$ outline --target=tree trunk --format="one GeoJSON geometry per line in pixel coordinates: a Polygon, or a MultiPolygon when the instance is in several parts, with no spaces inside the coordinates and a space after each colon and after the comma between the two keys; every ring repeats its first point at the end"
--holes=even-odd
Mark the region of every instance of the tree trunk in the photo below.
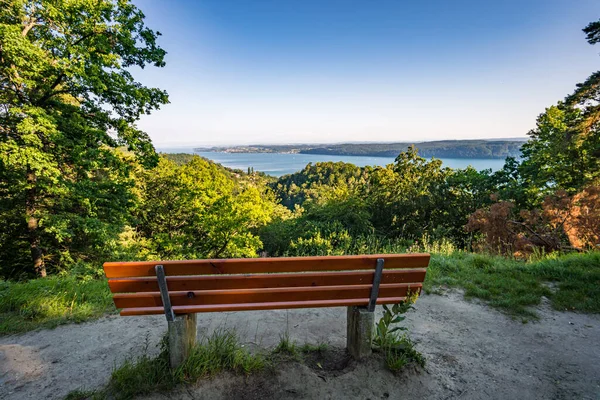
{"type": "Polygon", "coordinates": [[[30,246],[31,257],[35,273],[40,277],[44,278],[47,274],[43,259],[43,252],[41,246],[38,228],[38,220],[35,215],[37,195],[36,190],[36,178],[35,173],[29,170],[27,174],[27,181],[30,186],[28,190],[26,204],[26,212],[28,232],[28,238],[30,246]]]}

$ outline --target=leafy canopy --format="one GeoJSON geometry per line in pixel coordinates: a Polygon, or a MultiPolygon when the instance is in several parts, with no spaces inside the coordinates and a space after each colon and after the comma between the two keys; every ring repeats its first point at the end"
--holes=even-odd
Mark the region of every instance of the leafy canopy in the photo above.
{"type": "Polygon", "coordinates": [[[222,168],[195,155],[189,162],[179,165],[163,157],[156,168],[144,172],[138,181],[140,197],[138,207],[135,214],[138,220],[137,229],[148,241],[149,251],[153,257],[170,259],[187,258],[254,257],[263,244],[254,232],[270,221],[275,205],[274,197],[269,193],[263,193],[254,185],[238,185],[222,168]]]}
{"type": "Polygon", "coordinates": [[[11,273],[30,272],[34,269],[43,277],[47,264],[57,268],[79,251],[91,253],[116,234],[125,221],[127,209],[131,202],[129,173],[134,160],[116,149],[123,145],[146,166],[156,165],[157,158],[149,137],[134,126],[141,114],[149,113],[168,101],[168,95],[163,90],[145,87],[134,79],[132,72],[147,65],[164,66],[165,51],[156,44],[158,33],[144,26],[144,14],[127,0],[68,0],[46,1],[3,0],[0,6],[0,216],[8,222],[7,231],[14,240],[0,243],[0,264],[11,265],[11,273]],[[31,253],[31,263],[24,263],[27,246],[31,253]]]}

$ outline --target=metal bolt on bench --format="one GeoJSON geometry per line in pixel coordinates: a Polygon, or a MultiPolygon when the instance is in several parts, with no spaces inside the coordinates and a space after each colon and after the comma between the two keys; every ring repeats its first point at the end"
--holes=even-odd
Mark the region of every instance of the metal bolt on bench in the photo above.
{"type": "Polygon", "coordinates": [[[121,309],[121,316],[165,314],[167,320],[171,366],[175,368],[185,360],[196,341],[196,312],[209,312],[282,309],[347,306],[347,348],[352,357],[359,359],[371,354],[371,342],[374,326],[374,312],[376,304],[393,304],[404,300],[409,291],[420,291],[429,261],[429,254],[392,254],[378,255],[199,260],[145,262],[111,262],[103,264],[116,307],[121,309]]]}

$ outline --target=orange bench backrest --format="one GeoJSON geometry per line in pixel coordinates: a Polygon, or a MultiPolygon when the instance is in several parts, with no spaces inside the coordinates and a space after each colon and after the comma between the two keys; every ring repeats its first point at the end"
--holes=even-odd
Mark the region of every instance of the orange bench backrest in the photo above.
{"type": "Polygon", "coordinates": [[[385,260],[377,304],[392,304],[404,300],[408,292],[420,292],[430,258],[429,254],[387,254],[379,255],[229,259],[171,261],[109,262],[103,265],[117,308],[122,308],[121,315],[135,315],[160,314],[164,311],[155,271],[155,265],[163,265],[171,303],[176,314],[203,312],[324,307],[368,305],[377,259],[385,260]]]}

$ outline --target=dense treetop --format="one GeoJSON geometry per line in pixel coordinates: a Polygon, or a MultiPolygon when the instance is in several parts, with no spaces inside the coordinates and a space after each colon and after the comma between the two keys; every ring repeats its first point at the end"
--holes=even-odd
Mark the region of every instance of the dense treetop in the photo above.
{"type": "Polygon", "coordinates": [[[129,175],[133,161],[148,167],[156,165],[157,157],[149,137],[133,125],[141,114],[149,113],[168,101],[167,93],[159,89],[147,87],[135,81],[131,73],[132,67],[163,66],[165,52],[155,43],[159,33],[144,26],[144,14],[128,1],[88,0],[37,1],[11,0],[2,2],[0,9],[0,195],[0,215],[6,223],[0,261],[6,265],[6,253],[10,254],[10,270],[34,270],[44,277],[47,265],[56,266],[72,260],[73,252],[89,252],[90,242],[99,247],[122,229],[131,203],[129,175]],[[124,146],[138,158],[134,159],[118,150],[117,146],[124,146]],[[25,248],[30,252],[30,257],[25,256],[25,248]]]}

